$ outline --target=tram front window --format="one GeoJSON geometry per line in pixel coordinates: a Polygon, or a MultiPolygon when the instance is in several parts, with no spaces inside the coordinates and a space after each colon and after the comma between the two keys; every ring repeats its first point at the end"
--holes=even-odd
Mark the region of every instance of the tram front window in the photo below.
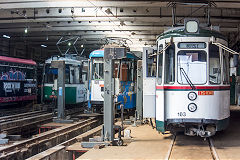
{"type": "Polygon", "coordinates": [[[103,69],[104,65],[104,64],[102,59],[93,59],[93,63],[92,67],[93,65],[92,70],[92,78],[93,80],[98,79],[104,79],[103,69]]]}
{"type": "MultiPolygon", "coordinates": [[[[58,69],[56,68],[50,68],[50,64],[47,64],[45,68],[45,78],[44,82],[47,83],[53,83],[55,82],[53,81],[58,79],[58,69]]],[[[66,65],[65,80],[65,84],[69,84],[70,80],[70,75],[69,71],[70,73],[69,67],[70,66],[66,65]]]]}
{"type": "Polygon", "coordinates": [[[43,82],[48,83],[54,83],[54,79],[57,79],[58,75],[58,70],[55,68],[50,68],[50,66],[48,63],[45,68],[45,81],[43,82]]]}
{"type": "Polygon", "coordinates": [[[187,80],[188,78],[192,83],[193,84],[205,84],[207,79],[206,75],[207,73],[206,53],[205,51],[200,51],[186,50],[183,50],[179,51],[177,56],[178,66],[178,77],[177,79],[179,84],[189,84],[187,80]],[[182,70],[186,73],[187,77],[185,77],[181,70],[182,70]]]}

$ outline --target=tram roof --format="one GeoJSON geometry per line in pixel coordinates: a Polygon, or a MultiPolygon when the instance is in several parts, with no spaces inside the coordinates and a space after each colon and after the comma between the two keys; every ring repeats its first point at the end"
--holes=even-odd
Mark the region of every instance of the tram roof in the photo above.
{"type": "MultiPolygon", "coordinates": [[[[104,57],[104,49],[99,49],[101,50],[95,50],[90,53],[89,58],[99,58],[104,57]]],[[[140,59],[132,53],[131,52],[127,52],[127,57],[125,58],[132,59],[140,59]]]]}
{"type": "Polygon", "coordinates": [[[69,55],[64,57],[60,56],[62,57],[57,56],[53,56],[45,61],[45,63],[51,63],[51,61],[56,60],[60,60],[65,61],[66,64],[75,64],[80,65],[81,64],[81,60],[75,59],[77,58],[71,55],[69,55]]]}
{"type": "Polygon", "coordinates": [[[20,63],[32,65],[36,65],[36,62],[32,60],[28,59],[13,58],[13,57],[0,56],[0,61],[11,62],[16,63],[20,63]]]}
{"type": "Polygon", "coordinates": [[[185,33],[185,28],[184,26],[182,27],[178,27],[172,28],[166,31],[158,36],[157,41],[160,40],[167,38],[174,37],[210,37],[214,36],[216,38],[220,38],[226,40],[227,40],[225,36],[221,34],[221,33],[214,30],[204,29],[206,28],[199,27],[199,33],[185,33]]]}

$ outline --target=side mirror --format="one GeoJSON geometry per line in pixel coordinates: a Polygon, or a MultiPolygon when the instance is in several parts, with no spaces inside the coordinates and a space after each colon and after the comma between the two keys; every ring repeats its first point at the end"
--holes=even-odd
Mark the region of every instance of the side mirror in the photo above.
{"type": "Polygon", "coordinates": [[[239,59],[239,55],[237,54],[233,54],[233,61],[234,67],[237,67],[238,65],[239,59]]]}

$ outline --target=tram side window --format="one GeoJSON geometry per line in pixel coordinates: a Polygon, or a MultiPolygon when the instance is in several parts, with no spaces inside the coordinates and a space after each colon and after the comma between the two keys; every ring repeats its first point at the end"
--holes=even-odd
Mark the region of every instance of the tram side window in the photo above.
{"type": "Polygon", "coordinates": [[[122,81],[131,81],[132,70],[131,69],[131,63],[127,61],[122,61],[121,64],[120,79],[122,81]]]}
{"type": "Polygon", "coordinates": [[[127,74],[128,72],[127,81],[134,81],[134,75],[137,73],[133,72],[137,70],[134,70],[134,62],[130,61],[128,61],[128,67],[127,74]]]}
{"type": "Polygon", "coordinates": [[[209,47],[209,80],[210,84],[220,84],[221,82],[221,71],[220,58],[219,47],[215,46],[217,45],[210,44],[209,47]]]}
{"type": "Polygon", "coordinates": [[[156,68],[157,70],[156,65],[156,56],[151,56],[153,57],[148,57],[147,60],[147,77],[156,77],[156,68]]]}
{"type": "Polygon", "coordinates": [[[70,67],[70,74],[71,72],[70,77],[70,83],[73,84],[79,84],[81,81],[81,68],[80,68],[76,66],[72,67],[70,67]]]}
{"type": "Polygon", "coordinates": [[[114,72],[113,77],[115,78],[119,78],[119,73],[120,75],[119,71],[120,73],[120,68],[119,70],[120,65],[119,61],[118,61],[114,63],[114,72]]]}
{"type": "Polygon", "coordinates": [[[222,49],[223,57],[223,84],[229,84],[229,64],[228,53],[223,50],[222,49]]]}
{"type": "Polygon", "coordinates": [[[70,66],[68,65],[66,65],[65,79],[65,84],[70,84],[70,66]]]}
{"type": "Polygon", "coordinates": [[[83,67],[81,67],[80,72],[81,73],[80,76],[81,74],[80,81],[81,82],[83,83],[87,81],[88,75],[88,66],[83,65],[83,67]]]}
{"type": "Polygon", "coordinates": [[[158,83],[161,84],[162,82],[162,76],[163,62],[163,54],[161,53],[158,58],[158,83]]]}
{"type": "Polygon", "coordinates": [[[173,84],[175,81],[175,46],[173,43],[165,52],[165,83],[168,84],[173,84]]]}
{"type": "Polygon", "coordinates": [[[70,84],[76,83],[75,82],[74,78],[75,76],[74,68],[70,67],[70,78],[69,76],[70,80],[70,84]]]}

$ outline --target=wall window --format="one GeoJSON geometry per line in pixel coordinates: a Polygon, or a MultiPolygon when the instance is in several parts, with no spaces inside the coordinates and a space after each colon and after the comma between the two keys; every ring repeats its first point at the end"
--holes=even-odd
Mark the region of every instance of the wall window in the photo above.
{"type": "Polygon", "coordinates": [[[210,84],[220,84],[221,82],[221,71],[220,58],[219,47],[215,45],[211,44],[209,46],[209,80],[210,84]]]}

